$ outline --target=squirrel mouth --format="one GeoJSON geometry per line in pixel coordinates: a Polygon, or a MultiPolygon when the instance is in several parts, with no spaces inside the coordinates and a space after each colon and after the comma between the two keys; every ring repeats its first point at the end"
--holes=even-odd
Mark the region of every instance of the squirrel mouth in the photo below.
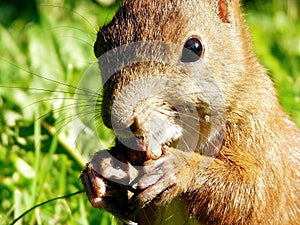
{"type": "Polygon", "coordinates": [[[171,147],[176,148],[183,133],[183,129],[182,125],[177,117],[177,112],[173,109],[170,114],[152,111],[154,115],[150,114],[148,118],[142,117],[134,117],[133,122],[128,124],[126,128],[120,128],[116,126],[115,132],[117,137],[117,144],[121,145],[120,150],[124,149],[127,153],[128,161],[133,165],[142,165],[146,161],[159,158],[163,153],[165,147],[171,147]]]}
{"type": "Polygon", "coordinates": [[[156,159],[158,158],[164,153],[164,149],[167,147],[176,147],[178,140],[170,141],[166,140],[163,144],[155,140],[150,140],[149,136],[143,135],[139,135],[141,136],[135,136],[128,138],[123,138],[119,137],[117,138],[118,142],[118,144],[123,146],[119,148],[122,149],[126,151],[127,158],[128,160],[131,164],[136,166],[143,165],[144,162],[152,159],[156,159]]]}

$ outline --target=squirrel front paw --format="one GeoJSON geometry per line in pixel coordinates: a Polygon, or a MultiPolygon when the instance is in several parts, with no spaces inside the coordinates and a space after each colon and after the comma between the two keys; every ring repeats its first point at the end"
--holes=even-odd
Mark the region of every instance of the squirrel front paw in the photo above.
{"type": "Polygon", "coordinates": [[[194,165],[199,165],[201,161],[201,155],[197,153],[191,152],[186,152],[176,149],[172,148],[168,148],[163,155],[159,158],[154,160],[150,160],[144,163],[143,168],[140,172],[139,178],[137,182],[138,189],[142,191],[132,201],[139,205],[142,208],[150,202],[154,202],[158,206],[164,205],[169,202],[175,197],[180,195],[187,191],[189,184],[193,178],[191,175],[197,167],[194,165]],[[191,163],[191,161],[199,161],[199,163],[191,163]]]}
{"type": "Polygon", "coordinates": [[[90,202],[95,208],[102,208],[112,213],[120,218],[131,218],[141,209],[151,202],[157,206],[161,206],[169,202],[174,198],[181,195],[187,191],[190,183],[195,178],[191,175],[200,164],[202,158],[200,154],[193,152],[185,152],[177,149],[166,147],[163,155],[156,159],[152,159],[145,162],[140,166],[134,166],[129,163],[121,152],[112,150],[107,151],[103,150],[96,153],[91,161],[82,172],[81,179],[90,202]],[[123,209],[127,209],[126,213],[123,209]]]}

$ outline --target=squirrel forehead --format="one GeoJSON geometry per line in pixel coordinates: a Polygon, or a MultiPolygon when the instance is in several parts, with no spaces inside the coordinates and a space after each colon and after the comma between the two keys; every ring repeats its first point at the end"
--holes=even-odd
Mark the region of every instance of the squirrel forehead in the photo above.
{"type": "Polygon", "coordinates": [[[182,37],[190,23],[191,14],[198,15],[207,14],[207,7],[200,7],[206,4],[214,4],[209,1],[191,0],[127,0],[116,14],[111,22],[100,29],[97,36],[97,40],[95,44],[95,55],[98,57],[109,50],[124,44],[126,44],[138,41],[153,40],[177,43],[182,37]]]}

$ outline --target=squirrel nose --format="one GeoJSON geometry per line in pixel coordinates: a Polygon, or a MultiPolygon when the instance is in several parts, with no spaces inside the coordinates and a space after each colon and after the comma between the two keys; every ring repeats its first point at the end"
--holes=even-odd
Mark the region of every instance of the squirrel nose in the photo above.
{"type": "Polygon", "coordinates": [[[134,135],[135,136],[141,135],[139,133],[138,135],[140,128],[139,123],[137,118],[136,116],[133,120],[132,124],[129,126],[129,128],[134,135]]]}

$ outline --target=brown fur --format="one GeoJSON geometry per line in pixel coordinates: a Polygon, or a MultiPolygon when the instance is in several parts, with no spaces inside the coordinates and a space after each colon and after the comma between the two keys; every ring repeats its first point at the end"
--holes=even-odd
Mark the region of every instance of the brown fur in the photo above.
{"type": "MultiPolygon", "coordinates": [[[[202,61],[213,74],[220,89],[224,95],[226,125],[223,142],[219,152],[214,158],[207,156],[197,151],[190,157],[175,149],[167,153],[165,157],[169,164],[174,163],[174,169],[179,164],[185,163],[185,167],[175,173],[175,180],[167,180],[167,185],[162,187],[155,185],[143,187],[143,178],[139,183],[144,191],[137,198],[141,206],[150,201],[159,206],[163,206],[174,198],[180,196],[188,208],[190,215],[203,224],[299,224],[300,218],[300,153],[300,132],[294,123],[290,121],[279,105],[273,85],[263,68],[258,62],[253,52],[250,38],[237,0],[220,1],[208,0],[161,0],[157,1],[141,0],[127,0],[118,12],[112,22],[100,29],[95,46],[95,53],[97,57],[109,50],[124,44],[144,40],[156,40],[174,43],[181,46],[188,37],[195,34],[199,35],[205,44],[205,54],[202,61]],[[208,162],[207,166],[199,166],[204,163],[208,162]],[[222,4],[221,13],[218,9],[222,4]],[[176,156],[173,162],[172,154],[176,156]]],[[[122,89],[132,82],[144,76],[151,76],[172,79],[176,79],[165,75],[174,69],[166,65],[150,64],[141,63],[127,67],[117,74],[109,81],[104,90],[103,109],[102,113],[105,124],[111,128],[110,113],[112,103],[123,97],[120,93],[122,89]]],[[[142,224],[152,224],[144,220],[155,217],[156,207],[151,203],[135,217],[142,224]]],[[[157,164],[156,160],[145,161],[145,166],[157,164]]],[[[181,53],[174,49],[170,53],[174,58],[181,53]]],[[[162,168],[167,168],[165,164],[161,163],[162,168]]],[[[193,86],[186,83],[186,88],[193,86]]],[[[184,76],[178,79],[185,80],[184,76]]]]}

